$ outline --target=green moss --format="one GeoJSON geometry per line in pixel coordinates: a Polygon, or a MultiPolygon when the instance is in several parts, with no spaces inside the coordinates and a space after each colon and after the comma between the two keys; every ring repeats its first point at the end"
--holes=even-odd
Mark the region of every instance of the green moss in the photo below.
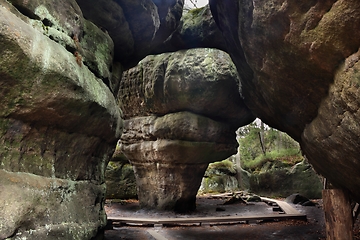
{"type": "Polygon", "coordinates": [[[267,169],[276,168],[287,167],[292,166],[302,161],[303,161],[303,157],[298,149],[283,149],[279,151],[276,150],[269,152],[264,155],[260,155],[253,160],[249,161],[243,161],[242,163],[242,167],[246,170],[254,172],[259,172],[267,169]]]}
{"type": "Polygon", "coordinates": [[[9,121],[11,120],[7,119],[4,119],[0,118],[0,137],[2,137],[7,131],[9,127],[9,121]]]}
{"type": "Polygon", "coordinates": [[[200,7],[202,8],[196,8],[189,10],[188,14],[190,15],[191,13],[192,16],[196,16],[200,15],[202,11],[203,11],[205,7],[200,7]]]}
{"type": "Polygon", "coordinates": [[[234,171],[235,169],[234,163],[227,159],[222,161],[221,161],[209,164],[208,170],[209,169],[217,169],[221,168],[228,169],[231,171],[234,171]]]}

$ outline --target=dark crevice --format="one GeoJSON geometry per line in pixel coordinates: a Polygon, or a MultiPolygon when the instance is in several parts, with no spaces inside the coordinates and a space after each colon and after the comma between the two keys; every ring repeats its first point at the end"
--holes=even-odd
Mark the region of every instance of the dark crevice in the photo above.
{"type": "Polygon", "coordinates": [[[46,18],[42,20],[42,23],[45,25],[43,26],[52,27],[53,25],[53,23],[48,19],[46,18]]]}
{"type": "MultiPolygon", "coordinates": [[[[106,77],[102,77],[100,73],[96,70],[94,66],[91,65],[93,64],[86,62],[88,61],[84,61],[83,63],[95,76],[96,77],[102,80],[103,83],[112,91],[111,85],[110,83],[110,79],[106,77]]],[[[69,49],[68,50],[69,52],[69,49]]]]}
{"type": "MultiPolygon", "coordinates": [[[[65,47],[67,51],[73,54],[77,51],[75,47],[68,45],[65,46],[65,47]]],[[[56,41],[53,39],[52,39],[52,40],[56,41]]]]}
{"type": "Polygon", "coordinates": [[[10,239],[15,238],[16,234],[17,236],[18,230],[19,229],[15,229],[13,233],[5,238],[6,239],[10,239]]]}
{"type": "Polygon", "coordinates": [[[26,16],[31,19],[37,20],[41,20],[41,18],[34,13],[29,9],[21,5],[15,4],[17,3],[12,3],[12,4],[19,12],[25,16],[26,16]]]}
{"type": "Polygon", "coordinates": [[[106,85],[108,86],[111,91],[111,88],[109,78],[102,78],[102,80],[105,84],[106,85]]]}

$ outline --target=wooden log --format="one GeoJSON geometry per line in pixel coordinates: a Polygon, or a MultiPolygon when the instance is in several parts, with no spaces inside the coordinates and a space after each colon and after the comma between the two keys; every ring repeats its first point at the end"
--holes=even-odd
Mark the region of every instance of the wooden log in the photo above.
{"type": "Polygon", "coordinates": [[[339,189],[324,189],[322,193],[323,199],[323,204],[325,216],[325,220],[327,240],[353,240],[353,234],[352,213],[351,204],[349,196],[345,190],[339,189]]]}

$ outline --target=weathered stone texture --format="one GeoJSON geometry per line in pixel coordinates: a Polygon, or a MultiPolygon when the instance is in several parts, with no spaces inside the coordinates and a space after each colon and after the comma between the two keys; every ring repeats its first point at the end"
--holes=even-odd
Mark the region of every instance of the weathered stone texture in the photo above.
{"type": "Polygon", "coordinates": [[[107,166],[105,174],[106,186],[106,199],[136,199],[137,197],[136,185],[136,181],[132,165],[126,159],[126,162],[110,161],[107,166]]]}
{"type": "Polygon", "coordinates": [[[314,165],[315,169],[340,187],[347,188],[359,201],[360,197],[358,190],[360,186],[359,176],[360,164],[359,160],[360,148],[358,138],[359,134],[358,93],[357,69],[358,49],[360,45],[360,1],[352,1],[250,1],[246,0],[232,1],[221,1],[211,0],[210,5],[216,21],[222,31],[228,45],[229,52],[239,71],[245,102],[254,114],[271,126],[286,132],[299,141],[310,163],[314,165]]]}
{"type": "MultiPolygon", "coordinates": [[[[188,164],[160,163],[155,160],[160,160],[162,159],[152,159],[149,156],[148,160],[154,160],[142,163],[138,162],[133,162],[134,171],[137,178],[138,196],[141,207],[162,210],[173,210],[179,212],[183,212],[194,211],[196,208],[196,195],[201,183],[202,178],[209,163],[195,164],[188,164]]],[[[184,159],[190,155],[184,154],[184,159]]]]}
{"type": "Polygon", "coordinates": [[[143,1],[123,0],[110,1],[102,0],[94,0],[90,1],[84,0],[76,0],[84,13],[84,16],[109,33],[115,44],[115,59],[120,62],[126,69],[134,66],[154,49],[164,42],[178,26],[182,14],[183,0],[160,1],[158,0],[154,1],[148,0],[143,1]]]}
{"type": "Polygon", "coordinates": [[[75,2],[65,1],[61,4],[50,1],[42,2],[30,1],[14,2],[14,6],[6,2],[0,4],[0,97],[2,102],[0,109],[0,238],[79,239],[91,239],[106,225],[106,217],[103,206],[105,194],[104,177],[106,165],[114,149],[116,142],[122,131],[121,112],[109,87],[104,84],[104,79],[109,78],[113,45],[111,39],[94,25],[83,19],[75,2]],[[93,44],[85,37],[78,42],[73,36],[78,33],[80,38],[82,31],[86,31],[92,37],[101,40],[102,46],[93,44]],[[79,60],[73,54],[78,50],[83,57],[79,60]],[[86,51],[94,53],[90,58],[86,51]]]}
{"type": "Polygon", "coordinates": [[[20,239],[90,239],[98,234],[98,227],[106,225],[106,217],[103,204],[105,188],[105,184],[93,184],[87,181],[71,181],[63,179],[38,176],[23,172],[12,173],[0,169],[0,189],[1,193],[0,208],[0,239],[20,239]]]}
{"type": "Polygon", "coordinates": [[[237,145],[235,131],[239,126],[247,124],[253,120],[253,116],[242,102],[239,92],[238,80],[236,70],[227,54],[218,50],[208,49],[192,49],[168,54],[147,57],[136,67],[125,72],[120,86],[119,97],[124,112],[125,120],[124,131],[120,141],[120,148],[133,165],[137,181],[140,204],[145,207],[164,209],[174,209],[180,211],[190,211],[195,209],[195,197],[208,163],[225,159],[235,153],[237,145]]]}
{"type": "Polygon", "coordinates": [[[136,116],[142,116],[152,114],[163,115],[170,112],[188,111],[202,115],[221,122],[225,122],[236,127],[248,122],[253,119],[252,115],[244,104],[240,94],[241,88],[238,84],[238,77],[236,70],[229,57],[226,53],[218,50],[210,49],[191,49],[186,51],[180,51],[173,53],[167,53],[148,57],[139,63],[136,67],[124,72],[119,94],[121,101],[121,108],[126,119],[136,116]]]}
{"type": "Polygon", "coordinates": [[[334,82],[329,89],[329,94],[322,102],[319,109],[317,117],[306,127],[302,139],[304,143],[303,146],[305,152],[312,157],[312,163],[317,170],[329,178],[331,182],[339,186],[351,189],[353,194],[360,200],[360,194],[358,190],[360,185],[360,165],[359,161],[360,147],[360,103],[359,99],[360,93],[360,77],[359,73],[360,67],[359,60],[360,52],[356,53],[348,57],[335,73],[334,82]]]}
{"type": "Polygon", "coordinates": [[[205,7],[198,9],[193,9],[186,13],[184,13],[177,28],[166,41],[157,48],[152,51],[152,54],[156,53],[171,52],[177,51],[182,49],[201,48],[215,48],[221,50],[226,51],[226,46],[224,38],[221,33],[219,29],[212,16],[209,5],[206,5],[205,7]]]}

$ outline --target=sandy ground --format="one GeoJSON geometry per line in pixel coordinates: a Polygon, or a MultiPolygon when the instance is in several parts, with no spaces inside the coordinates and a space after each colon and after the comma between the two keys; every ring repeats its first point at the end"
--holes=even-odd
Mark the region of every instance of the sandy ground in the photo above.
{"type": "MultiPolygon", "coordinates": [[[[307,221],[299,220],[263,221],[257,221],[248,223],[226,224],[209,225],[167,226],[158,227],[150,226],[125,225],[113,227],[114,229],[105,231],[105,240],[112,240],[124,239],[131,240],[153,240],[151,239],[172,240],[182,239],[191,240],[215,240],[260,239],[264,240],[271,239],[312,240],[325,239],[325,230],[324,217],[321,200],[314,200],[318,203],[317,206],[309,206],[291,205],[298,211],[307,215],[307,221]]],[[[197,198],[197,211],[190,214],[176,214],[172,212],[164,212],[152,211],[140,209],[137,201],[125,201],[120,203],[116,203],[108,201],[105,208],[108,216],[141,217],[151,218],[176,217],[180,218],[197,217],[222,216],[268,214],[274,213],[272,207],[262,202],[248,205],[240,204],[223,205],[225,200],[221,199],[210,199],[209,196],[202,196],[197,198]],[[225,211],[216,211],[216,208],[220,208],[225,211]]],[[[360,239],[359,226],[359,219],[355,227],[355,239],[360,239]]]]}

